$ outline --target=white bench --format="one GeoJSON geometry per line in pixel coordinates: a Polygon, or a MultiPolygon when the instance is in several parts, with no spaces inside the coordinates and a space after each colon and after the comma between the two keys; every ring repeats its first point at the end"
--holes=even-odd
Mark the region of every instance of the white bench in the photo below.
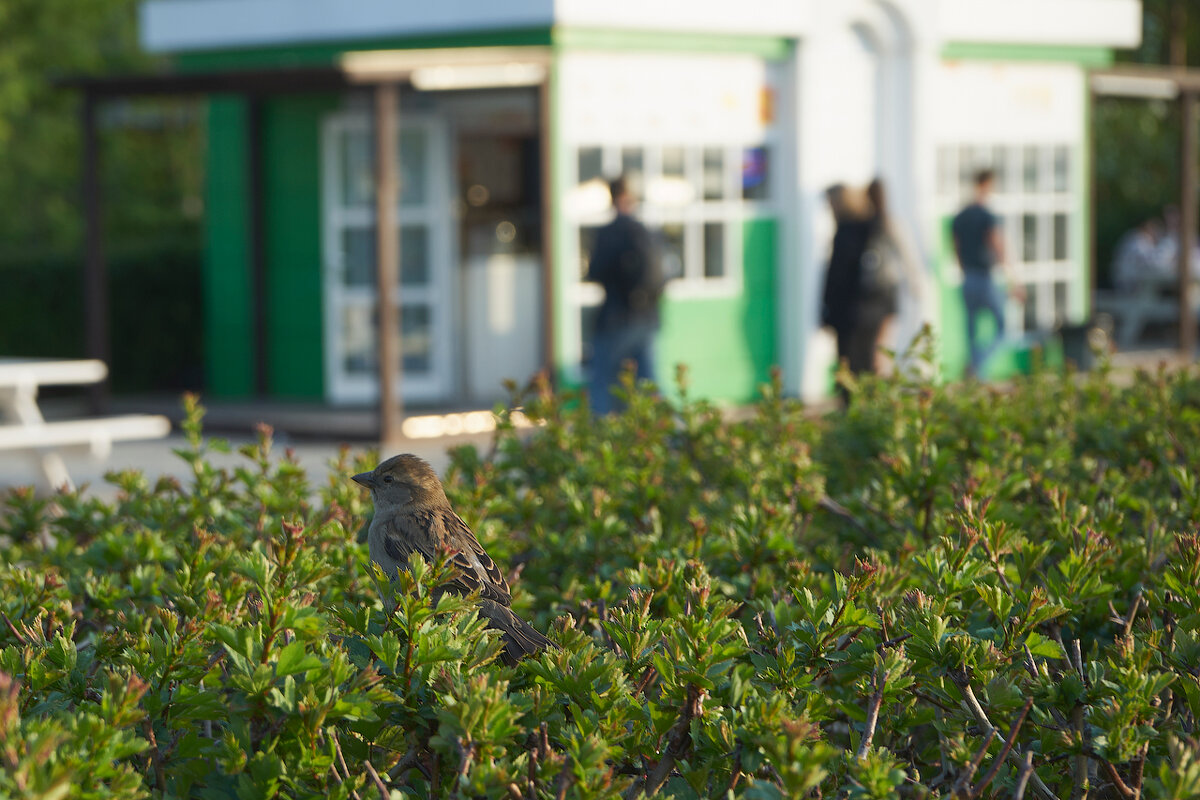
{"type": "MultiPolygon", "coordinates": [[[[1121,348],[1128,349],[1138,341],[1147,325],[1153,323],[1173,323],[1179,320],[1179,305],[1176,280],[1172,277],[1140,280],[1133,291],[1111,290],[1096,290],[1094,301],[1094,313],[1108,313],[1114,318],[1116,342],[1121,348]]],[[[1194,310],[1197,306],[1197,290],[1193,285],[1191,300],[1194,310]]]]}
{"type": "Polygon", "coordinates": [[[170,422],[164,417],[156,415],[131,415],[46,422],[37,403],[39,386],[98,383],[107,377],[107,366],[99,360],[46,360],[4,358],[0,362],[0,451],[26,451],[37,461],[41,475],[50,489],[74,488],[59,450],[84,447],[96,458],[107,458],[115,441],[162,438],[170,433],[170,422]]]}

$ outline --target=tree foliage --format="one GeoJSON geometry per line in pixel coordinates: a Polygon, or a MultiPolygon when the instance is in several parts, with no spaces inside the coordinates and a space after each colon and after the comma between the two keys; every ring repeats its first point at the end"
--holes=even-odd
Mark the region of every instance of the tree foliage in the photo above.
{"type": "Polygon", "coordinates": [[[0,793],[24,797],[489,797],[1081,797],[1186,798],[1200,794],[1200,754],[1194,739],[1200,696],[1195,667],[1200,659],[1200,482],[1200,376],[1158,372],[1118,389],[1104,368],[1083,380],[1039,373],[1007,392],[975,384],[945,389],[905,377],[860,383],[848,412],[816,420],[770,385],[748,419],[732,422],[703,402],[670,403],[631,386],[627,413],[595,421],[581,405],[538,386],[521,400],[534,432],[520,433],[505,409],[492,447],[455,449],[446,482],[456,507],[513,579],[514,606],[563,646],[508,669],[495,660],[501,644],[473,613],[471,598],[434,597],[448,565],[418,561],[391,586],[369,567],[362,535],[370,504],[348,477],[376,459],[344,453],[327,485],[312,487],[291,456],[274,454],[266,429],[236,470],[212,467],[195,400],[189,402],[184,480],[115,473],[116,503],[70,493],[51,501],[20,491],[8,498],[0,528],[6,542],[0,586],[0,793]]]}

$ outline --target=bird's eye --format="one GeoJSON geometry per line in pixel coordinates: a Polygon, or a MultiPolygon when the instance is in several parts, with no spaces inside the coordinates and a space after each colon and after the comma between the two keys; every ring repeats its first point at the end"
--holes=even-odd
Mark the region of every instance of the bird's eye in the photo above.
{"type": "Polygon", "coordinates": [[[384,475],[383,480],[386,483],[392,483],[394,480],[394,476],[390,475],[384,475]]]}

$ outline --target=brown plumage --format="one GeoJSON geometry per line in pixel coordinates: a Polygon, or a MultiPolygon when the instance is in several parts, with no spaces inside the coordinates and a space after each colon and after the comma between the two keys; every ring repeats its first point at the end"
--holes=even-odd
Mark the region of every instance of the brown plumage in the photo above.
{"type": "Polygon", "coordinates": [[[406,566],[413,552],[431,563],[442,549],[449,551],[458,574],[445,588],[460,594],[480,591],[480,615],[487,620],[489,627],[502,631],[505,647],[502,657],[507,664],[515,664],[520,658],[555,645],[510,610],[511,591],[502,573],[467,525],[453,510],[437,475],[429,464],[415,455],[401,454],[382,462],[372,471],[353,476],[353,480],[370,489],[376,512],[368,532],[370,557],[392,578],[406,566]]]}

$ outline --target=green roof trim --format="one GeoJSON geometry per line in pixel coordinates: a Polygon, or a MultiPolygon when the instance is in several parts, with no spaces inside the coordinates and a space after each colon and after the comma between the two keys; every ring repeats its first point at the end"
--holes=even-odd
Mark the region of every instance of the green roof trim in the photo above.
{"type": "Polygon", "coordinates": [[[437,35],[403,38],[367,39],[255,48],[246,48],[183,52],[175,55],[175,64],[183,71],[233,70],[240,69],[332,66],[344,52],[367,50],[437,49],[441,48],[547,46],[553,42],[551,28],[532,29],[437,35]]]}
{"type": "Polygon", "coordinates": [[[1110,48],[1095,46],[1078,46],[949,42],[943,46],[941,56],[947,60],[969,60],[1047,62],[1070,62],[1093,68],[1110,67],[1114,62],[1114,54],[1110,48]]]}
{"type": "Polygon", "coordinates": [[[747,35],[630,30],[571,28],[554,28],[554,43],[566,49],[594,49],[629,51],[723,53],[732,53],[756,55],[769,60],[782,60],[790,56],[792,49],[791,39],[782,37],[747,35]]]}

